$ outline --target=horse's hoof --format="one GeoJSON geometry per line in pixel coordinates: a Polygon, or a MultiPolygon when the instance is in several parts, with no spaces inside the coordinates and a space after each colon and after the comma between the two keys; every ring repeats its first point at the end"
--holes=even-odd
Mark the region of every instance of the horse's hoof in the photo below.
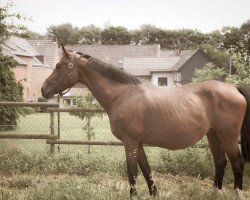
{"type": "Polygon", "coordinates": [[[130,191],[130,198],[137,197],[137,190],[135,188],[131,188],[130,191]]]}
{"type": "Polygon", "coordinates": [[[153,186],[150,191],[150,196],[155,197],[157,194],[157,188],[154,186],[153,186]]]}
{"type": "Polygon", "coordinates": [[[242,190],[241,190],[237,188],[236,190],[236,194],[239,199],[241,200],[245,200],[245,198],[243,194],[242,190]]]}

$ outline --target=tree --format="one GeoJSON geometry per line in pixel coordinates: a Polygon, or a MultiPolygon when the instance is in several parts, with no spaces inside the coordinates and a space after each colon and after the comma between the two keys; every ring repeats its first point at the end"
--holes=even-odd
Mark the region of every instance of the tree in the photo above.
{"type": "Polygon", "coordinates": [[[231,69],[229,72],[229,73],[226,78],[226,82],[232,83],[250,89],[250,55],[249,55],[243,42],[242,41],[236,46],[231,46],[227,52],[230,58],[231,62],[231,69]]]}
{"type": "MultiPolygon", "coordinates": [[[[99,118],[103,116],[103,113],[87,112],[82,112],[80,113],[79,112],[71,113],[69,114],[75,116],[83,120],[85,120],[86,124],[83,128],[83,130],[86,134],[87,139],[90,140],[95,137],[95,133],[94,128],[91,123],[93,118],[95,117],[99,117],[99,118]]],[[[89,91],[87,94],[88,95],[78,97],[76,103],[77,107],[84,108],[99,108],[101,107],[94,97],[89,91]]],[[[88,153],[90,153],[90,146],[88,146],[88,153]]]]}
{"type": "Polygon", "coordinates": [[[100,44],[101,42],[101,29],[98,27],[94,25],[90,25],[88,26],[82,27],[78,32],[80,40],[77,42],[80,44],[85,44],[89,45],[94,44],[100,44]]]}
{"type": "Polygon", "coordinates": [[[71,44],[77,44],[80,39],[80,37],[76,37],[79,35],[77,33],[79,29],[72,26],[73,25],[69,23],[65,23],[57,26],[55,25],[51,25],[47,30],[47,36],[54,39],[55,41],[57,38],[57,41],[64,44],[64,45],[71,44]]]}
{"type": "Polygon", "coordinates": [[[44,38],[46,37],[36,32],[34,32],[28,29],[26,29],[24,30],[23,31],[19,33],[15,33],[15,35],[23,38],[33,39],[37,39],[44,38]]]}
{"type": "Polygon", "coordinates": [[[205,44],[200,47],[205,51],[209,58],[214,64],[216,66],[220,68],[227,69],[229,68],[229,56],[226,51],[226,50],[218,48],[210,44],[205,44]]]}
{"type": "MultiPolygon", "coordinates": [[[[15,67],[17,63],[13,59],[12,57],[6,56],[3,55],[0,48],[0,101],[23,101],[23,88],[21,83],[17,82],[15,78],[14,73],[10,70],[15,67]]],[[[1,107],[0,112],[0,124],[5,125],[0,127],[0,131],[12,130],[15,129],[18,122],[19,117],[25,113],[24,109],[5,107],[1,107]]],[[[19,26],[15,26],[7,23],[7,19],[19,19],[22,17],[18,14],[8,14],[8,10],[13,4],[7,4],[7,5],[0,7],[0,37],[1,39],[0,43],[5,39],[12,33],[20,30],[19,26]]]]}
{"type": "MultiPolygon", "coordinates": [[[[14,74],[10,69],[16,66],[16,62],[12,58],[7,56],[3,56],[1,52],[0,55],[0,101],[23,101],[23,86],[18,81],[17,83],[14,74]]],[[[0,123],[4,126],[0,126],[0,131],[13,130],[16,128],[19,119],[21,115],[24,115],[25,113],[24,109],[17,108],[11,107],[1,107],[0,112],[0,123]]]]}
{"type": "Polygon", "coordinates": [[[231,46],[226,52],[230,61],[230,71],[226,68],[220,68],[211,63],[206,65],[205,66],[204,68],[196,71],[194,77],[192,81],[195,82],[200,82],[208,80],[220,79],[224,79],[226,82],[230,83],[250,89],[250,57],[243,42],[239,42],[236,46],[231,46]]]}
{"type": "Polygon", "coordinates": [[[157,43],[158,39],[157,36],[157,32],[161,31],[162,30],[153,25],[149,24],[143,24],[139,29],[132,31],[132,43],[137,44],[153,44],[157,43]]]}
{"type": "Polygon", "coordinates": [[[101,43],[105,45],[108,44],[114,44],[121,45],[130,44],[132,36],[128,30],[125,27],[121,26],[113,27],[115,26],[108,26],[110,27],[106,27],[102,32],[101,30],[101,43]]]}
{"type": "Polygon", "coordinates": [[[0,42],[1,42],[5,39],[11,34],[16,33],[19,31],[25,30],[25,28],[24,26],[19,24],[20,25],[14,24],[14,20],[15,21],[22,19],[26,19],[24,17],[17,13],[10,13],[8,12],[9,10],[13,5],[12,1],[5,4],[7,5],[1,5],[1,2],[0,5],[0,42]],[[13,20],[10,20],[11,19],[13,20]]]}
{"type": "Polygon", "coordinates": [[[241,28],[241,32],[242,31],[244,35],[244,39],[245,45],[248,51],[249,54],[250,52],[250,20],[246,21],[248,22],[242,24],[241,28]]]}
{"type": "Polygon", "coordinates": [[[222,32],[223,38],[223,42],[221,46],[221,47],[225,49],[229,49],[232,46],[237,46],[238,48],[240,47],[239,44],[240,41],[244,41],[244,35],[242,31],[241,30],[241,29],[234,27],[223,27],[222,32]]]}
{"type": "Polygon", "coordinates": [[[224,76],[226,74],[225,69],[216,67],[214,63],[207,63],[202,69],[196,70],[194,76],[192,80],[193,83],[196,83],[211,80],[217,80],[224,76]]]}

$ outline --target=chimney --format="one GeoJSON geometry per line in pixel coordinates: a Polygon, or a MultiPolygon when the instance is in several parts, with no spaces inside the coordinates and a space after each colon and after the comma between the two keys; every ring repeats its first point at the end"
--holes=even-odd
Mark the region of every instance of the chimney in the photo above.
{"type": "Polygon", "coordinates": [[[183,55],[182,54],[182,50],[183,49],[179,48],[177,54],[179,56],[183,55]]]}

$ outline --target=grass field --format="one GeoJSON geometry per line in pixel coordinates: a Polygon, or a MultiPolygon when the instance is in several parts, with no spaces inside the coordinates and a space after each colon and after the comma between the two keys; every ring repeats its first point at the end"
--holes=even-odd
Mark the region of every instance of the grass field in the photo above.
{"type": "MultiPolygon", "coordinates": [[[[7,200],[31,200],[35,199],[40,200],[62,200],[87,199],[106,200],[129,199],[129,189],[126,172],[125,157],[123,147],[99,146],[91,147],[91,153],[87,154],[87,146],[76,146],[60,145],[61,151],[54,156],[48,155],[49,147],[44,140],[40,141],[22,140],[2,140],[0,143],[0,199],[7,200]]],[[[158,188],[159,194],[155,199],[163,200],[167,199],[172,200],[187,200],[192,199],[196,200],[205,199],[207,200],[222,199],[228,200],[237,199],[233,189],[233,179],[230,165],[227,166],[224,182],[224,189],[220,192],[212,188],[214,171],[212,158],[209,149],[191,148],[179,151],[170,151],[158,148],[147,147],[146,150],[153,173],[156,184],[158,188]]],[[[31,134],[41,134],[49,133],[49,115],[39,113],[26,116],[20,120],[19,129],[15,133],[23,134],[27,132],[31,134]]],[[[65,113],[61,115],[61,137],[64,139],[86,139],[82,130],[83,122],[76,118],[65,113]]],[[[108,120],[105,116],[103,119],[95,119],[93,123],[96,133],[96,140],[116,140],[110,132],[108,120]]],[[[138,189],[139,195],[136,199],[151,199],[148,194],[147,186],[140,172],[138,180],[138,189]]],[[[250,165],[246,164],[245,168],[244,183],[244,195],[250,200],[250,165]]]]}

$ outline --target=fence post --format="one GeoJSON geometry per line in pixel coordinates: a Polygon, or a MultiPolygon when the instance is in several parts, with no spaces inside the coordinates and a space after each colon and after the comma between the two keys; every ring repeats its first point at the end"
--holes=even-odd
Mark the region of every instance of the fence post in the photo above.
{"type": "MultiPolygon", "coordinates": [[[[57,134],[59,140],[61,135],[60,120],[60,112],[57,112],[57,124],[58,128],[57,129],[57,134]]],[[[63,107],[63,100],[59,94],[58,96],[58,100],[59,108],[63,107]]],[[[58,152],[60,152],[60,145],[56,146],[58,147],[58,152]]]]}
{"type": "MultiPolygon", "coordinates": [[[[55,136],[55,116],[53,111],[51,111],[50,114],[50,123],[51,135],[54,136],[55,136]]],[[[55,153],[55,144],[51,144],[50,149],[52,155],[56,154],[55,153]]]]}

